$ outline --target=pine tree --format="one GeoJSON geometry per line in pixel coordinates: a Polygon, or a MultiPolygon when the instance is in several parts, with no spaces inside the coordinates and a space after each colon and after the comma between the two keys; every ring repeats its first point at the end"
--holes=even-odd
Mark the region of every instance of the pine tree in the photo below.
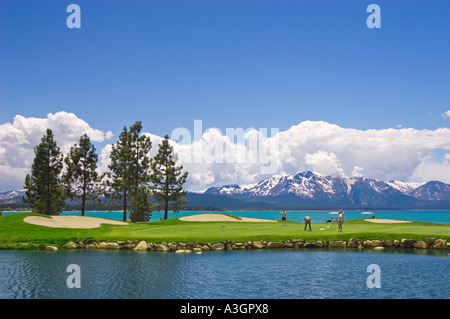
{"type": "Polygon", "coordinates": [[[70,199],[76,199],[81,200],[81,215],[84,216],[86,206],[86,202],[90,199],[96,198],[94,187],[99,180],[99,176],[96,170],[97,168],[98,156],[95,151],[96,150],[86,133],[80,139],[78,145],[76,144],[71,148],[69,154],[64,160],[66,167],[66,171],[63,176],[63,180],[65,185],[67,194],[70,199]]]}
{"type": "Polygon", "coordinates": [[[159,149],[153,160],[152,167],[153,172],[152,177],[153,186],[152,187],[152,191],[153,195],[158,202],[164,205],[164,219],[168,218],[169,203],[172,211],[176,212],[184,204],[188,201],[183,197],[188,193],[182,189],[183,185],[186,181],[188,174],[187,172],[182,173],[183,166],[176,166],[176,154],[175,154],[172,146],[170,146],[167,134],[159,145],[159,149]]]}
{"type": "Polygon", "coordinates": [[[111,162],[108,166],[110,170],[108,174],[109,179],[106,181],[107,185],[107,196],[116,199],[121,199],[123,204],[123,221],[126,221],[128,186],[127,182],[128,178],[128,168],[130,164],[130,146],[128,129],[124,127],[115,145],[113,145],[110,154],[110,158],[111,162]]]}
{"type": "MultiPolygon", "coordinates": [[[[129,131],[130,137],[131,162],[129,180],[131,202],[130,203],[131,212],[130,213],[130,218],[132,222],[145,221],[145,216],[141,212],[142,207],[139,209],[138,205],[144,203],[143,194],[147,194],[147,200],[148,198],[148,192],[147,190],[150,179],[151,159],[149,155],[151,147],[151,142],[149,137],[145,135],[140,135],[140,131],[142,130],[142,125],[140,121],[137,121],[131,126],[129,131]]],[[[147,210],[150,209],[146,207],[147,210]]]]}
{"type": "Polygon", "coordinates": [[[132,203],[132,210],[137,210],[137,201],[133,200],[138,194],[140,187],[147,187],[150,177],[149,173],[151,162],[149,154],[151,147],[151,142],[149,137],[144,135],[140,135],[142,125],[140,121],[136,121],[128,130],[125,126],[116,144],[112,146],[110,157],[111,163],[109,166],[109,178],[107,185],[111,191],[110,197],[120,198],[123,204],[123,220],[126,221],[127,206],[129,201],[132,203]]]}
{"type": "Polygon", "coordinates": [[[142,186],[138,189],[137,195],[133,197],[129,206],[133,207],[130,213],[130,220],[133,222],[147,222],[150,220],[153,210],[153,206],[151,203],[149,196],[150,196],[148,187],[142,186]]]}
{"type": "Polygon", "coordinates": [[[36,212],[51,215],[56,215],[62,212],[65,201],[65,197],[60,176],[63,165],[62,163],[63,159],[60,149],[55,141],[51,130],[47,129],[45,134],[41,140],[41,143],[34,148],[35,157],[31,169],[31,174],[26,175],[24,188],[26,189],[25,195],[23,201],[29,205],[36,212]]]}

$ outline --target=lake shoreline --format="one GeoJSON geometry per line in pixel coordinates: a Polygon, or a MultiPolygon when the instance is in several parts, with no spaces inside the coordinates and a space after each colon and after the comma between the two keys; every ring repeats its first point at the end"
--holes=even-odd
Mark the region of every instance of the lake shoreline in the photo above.
{"type": "MultiPolygon", "coordinates": [[[[187,242],[173,241],[175,242],[163,242],[155,243],[142,240],[112,241],[81,240],[77,241],[72,241],[66,244],[62,249],[87,249],[91,250],[102,249],[122,249],[138,251],[158,251],[180,253],[201,253],[205,251],[223,251],[257,249],[278,249],[287,248],[294,249],[305,248],[309,249],[322,248],[371,249],[382,250],[386,248],[407,249],[425,249],[450,250],[450,243],[443,239],[431,237],[424,240],[416,240],[408,238],[404,238],[399,240],[360,240],[356,238],[352,238],[347,241],[342,240],[318,241],[306,241],[302,239],[295,239],[280,241],[275,241],[257,240],[245,242],[238,242],[226,240],[215,243],[187,242]]],[[[46,251],[56,251],[60,249],[55,246],[47,246],[46,251]]]]}

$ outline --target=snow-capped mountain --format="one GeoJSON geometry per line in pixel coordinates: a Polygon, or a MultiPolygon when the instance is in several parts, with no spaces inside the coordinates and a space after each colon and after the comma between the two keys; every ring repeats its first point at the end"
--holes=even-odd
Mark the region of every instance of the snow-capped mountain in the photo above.
{"type": "Polygon", "coordinates": [[[414,208],[429,205],[443,207],[450,203],[450,185],[433,181],[426,183],[411,183],[400,181],[385,182],[363,177],[350,177],[328,176],[309,171],[298,173],[294,175],[276,175],[255,184],[218,186],[207,189],[203,194],[225,195],[244,200],[265,200],[271,203],[280,202],[286,204],[300,207],[304,205],[308,206],[327,206],[339,205],[349,207],[414,208]]]}
{"type": "Polygon", "coordinates": [[[4,192],[0,192],[0,203],[3,204],[11,204],[18,203],[22,201],[22,197],[25,193],[25,189],[21,189],[23,190],[15,190],[4,192]]]}

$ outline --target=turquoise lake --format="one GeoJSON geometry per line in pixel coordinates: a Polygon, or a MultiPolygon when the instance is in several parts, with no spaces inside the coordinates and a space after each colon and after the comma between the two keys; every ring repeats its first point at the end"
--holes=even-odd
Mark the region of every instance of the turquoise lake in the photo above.
{"type": "MultiPolygon", "coordinates": [[[[397,219],[404,220],[450,224],[450,210],[400,210],[388,210],[376,211],[369,211],[374,213],[375,218],[397,219]]],[[[331,211],[287,211],[287,220],[299,222],[303,222],[303,218],[307,215],[311,216],[313,223],[318,223],[325,222],[331,218],[335,220],[337,215],[329,213],[331,211]]],[[[251,217],[281,220],[280,211],[230,211],[229,213],[243,217],[251,217]]],[[[90,216],[108,218],[122,220],[123,212],[86,212],[86,216],[90,216]]],[[[370,217],[370,215],[362,214],[363,211],[345,211],[345,220],[361,219],[370,217]]],[[[176,213],[168,212],[168,218],[176,218],[188,215],[208,213],[209,212],[180,212],[176,213]]],[[[161,220],[164,214],[163,212],[153,212],[151,221],[161,220]]],[[[79,212],[63,212],[62,215],[79,215],[79,212]]]]}
{"type": "MultiPolygon", "coordinates": [[[[439,223],[450,224],[450,210],[373,210],[372,212],[376,218],[395,219],[439,223]]],[[[330,219],[335,220],[337,216],[329,211],[287,211],[287,220],[299,222],[303,222],[304,216],[309,215],[312,219],[312,223],[320,223],[325,222],[330,219]]],[[[280,220],[281,218],[281,211],[228,211],[224,213],[230,213],[238,216],[280,220]]],[[[89,216],[122,220],[123,216],[123,212],[119,211],[95,211],[91,212],[86,212],[84,216],[89,216]]],[[[345,220],[351,220],[364,218],[368,218],[372,215],[361,214],[366,211],[344,211],[345,215],[345,220]]],[[[168,212],[168,218],[175,218],[195,214],[214,213],[216,212],[198,211],[184,211],[176,213],[168,212]]],[[[156,221],[163,218],[164,212],[152,212],[151,221],[156,221]]],[[[62,212],[61,215],[80,215],[80,212],[62,212]]],[[[17,212],[3,212],[4,215],[12,214],[17,212]]]]}

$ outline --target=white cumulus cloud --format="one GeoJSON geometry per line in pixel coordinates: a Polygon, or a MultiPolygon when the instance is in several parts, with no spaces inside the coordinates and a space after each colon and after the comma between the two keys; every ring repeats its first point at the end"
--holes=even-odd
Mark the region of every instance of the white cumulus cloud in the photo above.
{"type": "MultiPolygon", "coordinates": [[[[193,134],[187,129],[176,129],[172,134],[170,142],[179,158],[179,162],[189,174],[186,189],[197,190],[217,184],[244,183],[254,183],[275,174],[294,174],[300,171],[310,170],[327,175],[354,176],[363,176],[386,181],[398,180],[424,182],[434,178],[450,184],[450,157],[446,155],[440,162],[433,158],[433,150],[450,151],[450,129],[420,130],[409,128],[359,130],[351,128],[347,128],[321,121],[304,121],[281,132],[277,130],[235,129],[224,134],[218,129],[201,130],[200,136],[193,138],[193,134]]],[[[61,112],[49,115],[45,119],[27,118],[17,115],[13,122],[0,125],[0,187],[2,191],[21,187],[26,173],[29,171],[34,156],[33,147],[38,144],[47,127],[53,130],[55,137],[63,152],[67,152],[83,133],[87,133],[93,141],[102,142],[113,135],[109,132],[104,132],[95,129],[72,113],[61,112]]],[[[99,150],[100,172],[107,172],[111,143],[99,150]]],[[[151,156],[155,155],[162,137],[146,132],[152,142],[151,156]]]]}
{"type": "Polygon", "coordinates": [[[58,145],[63,153],[67,153],[72,145],[79,140],[80,136],[86,133],[93,142],[103,142],[106,138],[113,136],[111,132],[103,132],[97,129],[91,128],[89,124],[72,113],[62,112],[58,112],[54,114],[48,114],[46,118],[40,118],[26,117],[19,115],[15,116],[13,123],[7,123],[0,125],[0,191],[22,188],[25,176],[30,171],[34,155],[34,147],[39,144],[48,127],[52,130],[58,145]]]}
{"type": "Polygon", "coordinates": [[[441,116],[444,118],[450,118],[450,110],[448,110],[444,112],[441,116]]]}

